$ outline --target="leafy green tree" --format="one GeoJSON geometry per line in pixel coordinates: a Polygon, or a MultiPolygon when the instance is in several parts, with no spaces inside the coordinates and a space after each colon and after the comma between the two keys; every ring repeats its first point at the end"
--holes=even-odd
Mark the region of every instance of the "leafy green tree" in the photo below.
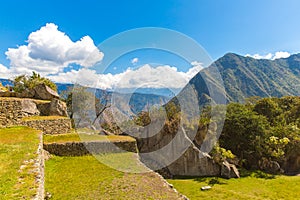
{"type": "Polygon", "coordinates": [[[268,120],[271,124],[275,124],[279,122],[278,121],[276,118],[278,116],[279,116],[282,111],[281,111],[280,107],[279,107],[277,102],[270,98],[266,98],[259,100],[255,105],[253,110],[259,114],[260,115],[262,115],[268,118],[268,120]]]}
{"type": "Polygon", "coordinates": [[[227,108],[226,118],[222,133],[220,139],[220,146],[226,149],[230,150],[241,160],[246,160],[246,166],[251,166],[251,160],[257,161],[262,154],[261,152],[263,148],[264,138],[266,134],[266,130],[269,128],[269,124],[265,116],[258,115],[248,108],[244,105],[236,103],[230,103],[227,108]]]}

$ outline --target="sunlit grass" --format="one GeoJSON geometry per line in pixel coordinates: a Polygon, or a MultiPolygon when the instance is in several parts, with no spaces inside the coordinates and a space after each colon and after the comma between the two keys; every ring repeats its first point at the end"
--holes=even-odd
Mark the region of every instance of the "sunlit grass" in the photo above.
{"type": "Polygon", "coordinates": [[[135,139],[129,136],[109,135],[109,136],[93,134],[92,135],[84,134],[70,133],[70,134],[50,135],[44,135],[44,143],[57,143],[72,142],[91,141],[108,141],[112,142],[125,141],[130,141],[134,142],[135,140],[135,139]]]}
{"type": "MultiPolygon", "coordinates": [[[[46,191],[51,193],[53,200],[60,199],[68,200],[81,199],[89,200],[122,199],[178,199],[178,195],[164,184],[160,178],[152,172],[144,173],[125,173],[112,168],[100,162],[94,156],[68,157],[61,157],[53,156],[50,160],[46,161],[46,183],[45,185],[46,191]]],[[[126,168],[139,168],[140,166],[136,156],[130,153],[120,153],[116,154],[112,154],[100,155],[98,158],[102,157],[102,161],[110,159],[126,168]]]]}
{"type": "Polygon", "coordinates": [[[58,116],[31,116],[29,117],[25,117],[21,119],[24,121],[32,121],[45,120],[49,120],[64,119],[68,119],[68,117],[58,116]]]}
{"type": "Polygon", "coordinates": [[[33,163],[28,164],[22,171],[18,171],[25,160],[27,161],[31,159],[36,158],[36,152],[38,147],[39,141],[39,131],[26,127],[12,127],[10,128],[0,129],[0,195],[1,199],[30,199],[35,194],[35,190],[30,189],[36,187],[35,178],[35,174],[31,172],[33,165],[33,163]]]}
{"type": "Polygon", "coordinates": [[[213,199],[217,200],[222,199],[222,200],[231,199],[247,200],[251,199],[256,200],[287,199],[294,200],[299,199],[300,195],[300,176],[275,176],[269,175],[259,172],[252,172],[246,176],[238,179],[207,178],[193,178],[171,179],[167,181],[172,184],[180,192],[185,195],[192,200],[195,199],[213,199]],[[205,191],[201,191],[201,187],[208,185],[212,186],[212,189],[205,191]]]}

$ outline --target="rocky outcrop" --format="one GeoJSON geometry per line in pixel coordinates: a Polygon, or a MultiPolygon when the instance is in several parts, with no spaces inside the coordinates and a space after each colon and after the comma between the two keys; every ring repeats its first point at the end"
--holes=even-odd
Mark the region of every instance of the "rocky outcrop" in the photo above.
{"type": "Polygon", "coordinates": [[[50,116],[54,115],[57,116],[68,116],[67,111],[67,107],[65,102],[61,101],[58,99],[52,99],[52,101],[50,103],[49,107],[49,111],[48,115],[50,116]]]}
{"type": "Polygon", "coordinates": [[[40,111],[39,111],[35,102],[29,99],[23,99],[21,102],[21,111],[28,114],[29,115],[39,115],[40,113],[40,111]]]}
{"type": "Polygon", "coordinates": [[[231,164],[226,161],[224,161],[221,166],[221,177],[229,179],[232,178],[238,178],[240,177],[239,172],[236,167],[235,165],[231,164]]]}
{"type": "MultiPolygon", "coordinates": [[[[156,127],[145,127],[142,131],[138,130],[137,132],[141,132],[141,134],[136,136],[137,140],[139,153],[141,160],[145,165],[151,169],[159,171],[159,170],[164,169],[163,171],[168,173],[172,176],[219,176],[221,169],[220,165],[213,160],[207,153],[201,152],[191,139],[186,135],[188,135],[183,128],[178,128],[178,124],[174,123],[174,124],[165,125],[157,134],[153,134],[153,129],[155,133],[156,127]]],[[[156,123],[152,121],[152,125],[156,123]]]]}
{"type": "Polygon", "coordinates": [[[30,98],[44,100],[48,100],[59,99],[59,96],[57,92],[51,89],[51,88],[44,84],[41,84],[36,86],[32,89],[26,89],[21,92],[2,91],[0,91],[0,97],[9,97],[26,98],[30,98]]]}
{"type": "Polygon", "coordinates": [[[52,99],[51,102],[46,103],[37,105],[38,108],[42,116],[68,116],[67,112],[67,108],[66,103],[58,99],[52,99]]]}
{"type": "Polygon", "coordinates": [[[34,87],[35,94],[35,98],[45,100],[51,100],[57,98],[55,99],[59,99],[59,96],[57,92],[53,90],[49,87],[44,84],[41,84],[34,87]]]}

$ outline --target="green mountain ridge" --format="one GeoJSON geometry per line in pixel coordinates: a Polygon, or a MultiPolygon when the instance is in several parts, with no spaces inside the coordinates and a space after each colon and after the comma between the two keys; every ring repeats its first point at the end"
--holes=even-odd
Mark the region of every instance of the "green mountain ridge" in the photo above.
{"type": "Polygon", "coordinates": [[[215,61],[212,65],[207,68],[202,70],[190,80],[189,84],[193,86],[199,95],[199,99],[201,103],[201,94],[206,94],[210,96],[209,91],[222,94],[222,89],[221,84],[224,84],[226,99],[229,101],[240,102],[244,102],[245,98],[253,96],[267,97],[300,96],[300,54],[291,55],[290,57],[275,60],[259,59],[255,59],[250,57],[246,57],[232,53],[227,53],[227,54],[215,61]],[[215,73],[217,73],[213,68],[218,70],[222,78],[223,79],[215,79],[215,73]],[[213,86],[207,86],[206,82],[211,82],[213,86]],[[208,91],[208,87],[212,87],[214,88],[208,91]]]}

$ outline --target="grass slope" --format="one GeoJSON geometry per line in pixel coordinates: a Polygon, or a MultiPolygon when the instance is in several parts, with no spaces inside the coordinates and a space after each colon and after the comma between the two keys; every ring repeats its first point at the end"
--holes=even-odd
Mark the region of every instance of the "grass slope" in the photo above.
{"type": "Polygon", "coordinates": [[[22,164],[24,166],[24,161],[28,161],[37,157],[36,152],[38,147],[39,139],[39,131],[26,127],[12,127],[10,128],[0,129],[0,195],[0,199],[10,199],[29,199],[34,196],[34,190],[30,189],[36,185],[35,180],[35,173],[30,172],[33,163],[25,165],[22,171],[19,171],[22,164]]]}
{"type": "MultiPolygon", "coordinates": [[[[58,199],[71,200],[76,199],[95,200],[99,199],[103,200],[110,199],[159,199],[179,199],[179,195],[165,185],[163,181],[154,172],[140,173],[125,173],[111,168],[101,163],[94,156],[70,157],[57,157],[55,156],[46,162],[46,191],[51,193],[53,200],[58,199]]],[[[119,154],[112,154],[102,155],[102,160],[112,159],[124,167],[130,168],[139,167],[137,159],[133,154],[127,153],[121,153],[119,154]]]]}
{"type": "Polygon", "coordinates": [[[274,176],[263,174],[260,172],[254,172],[249,175],[245,177],[238,179],[228,179],[230,180],[219,178],[196,178],[178,179],[168,180],[169,183],[173,184],[176,189],[180,192],[185,195],[192,200],[195,199],[209,199],[216,200],[220,199],[224,200],[231,199],[247,200],[251,199],[256,200],[279,200],[277,199],[295,200],[299,199],[300,195],[300,176],[274,176]],[[212,189],[207,191],[201,191],[200,188],[208,185],[212,185],[212,189]]]}

